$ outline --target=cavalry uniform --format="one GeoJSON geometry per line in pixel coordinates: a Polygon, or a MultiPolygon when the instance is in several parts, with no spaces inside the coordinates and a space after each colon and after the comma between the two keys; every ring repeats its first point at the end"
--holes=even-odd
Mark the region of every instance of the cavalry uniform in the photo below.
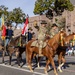
{"type": "Polygon", "coordinates": [[[38,28],[37,34],[37,38],[35,39],[38,39],[34,41],[31,45],[31,46],[35,46],[39,48],[39,56],[42,56],[42,47],[43,49],[46,45],[46,42],[44,42],[45,40],[47,30],[45,26],[45,24],[48,24],[44,21],[42,21],[40,26],[38,28]]]}
{"type": "MultiPolygon", "coordinates": [[[[46,37],[46,33],[47,31],[46,27],[41,25],[42,26],[39,26],[38,34],[38,38],[39,50],[39,56],[41,56],[42,50],[43,46],[44,48],[45,42],[44,41],[46,37]]],[[[41,24],[46,24],[46,22],[42,22],[41,24]]]]}
{"type": "Polygon", "coordinates": [[[50,36],[51,38],[56,34],[58,33],[58,29],[54,29],[56,30],[51,30],[50,32],[50,36]]]}
{"type": "Polygon", "coordinates": [[[58,33],[58,28],[53,29],[53,27],[50,31],[50,38],[51,38],[56,34],[58,33]]]}

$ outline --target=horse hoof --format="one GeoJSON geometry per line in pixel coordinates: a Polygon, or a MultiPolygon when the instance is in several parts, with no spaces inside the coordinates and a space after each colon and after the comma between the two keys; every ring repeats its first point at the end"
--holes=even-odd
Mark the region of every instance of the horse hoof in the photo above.
{"type": "Polygon", "coordinates": [[[33,72],[33,70],[29,70],[32,72],[33,72]]]}
{"type": "Polygon", "coordinates": [[[48,68],[51,69],[50,65],[48,68]]]}
{"type": "Polygon", "coordinates": [[[45,71],[45,74],[48,75],[47,71],[45,71]]]}
{"type": "Polygon", "coordinates": [[[38,68],[40,68],[40,65],[38,63],[38,68]]]}
{"type": "Polygon", "coordinates": [[[38,67],[39,68],[40,68],[39,64],[38,67]]]}
{"type": "Polygon", "coordinates": [[[54,75],[59,75],[57,73],[54,75]]]}
{"type": "Polygon", "coordinates": [[[21,68],[21,66],[18,66],[18,68],[21,68]]]}
{"type": "Polygon", "coordinates": [[[54,73],[54,75],[58,75],[58,73],[54,73]]]}
{"type": "Polygon", "coordinates": [[[59,66],[57,70],[61,73],[64,72],[59,68],[59,66]]]}

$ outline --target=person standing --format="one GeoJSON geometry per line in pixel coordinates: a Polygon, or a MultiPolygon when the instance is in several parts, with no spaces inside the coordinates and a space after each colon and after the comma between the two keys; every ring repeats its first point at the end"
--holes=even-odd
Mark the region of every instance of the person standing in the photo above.
{"type": "Polygon", "coordinates": [[[6,31],[6,39],[5,46],[7,46],[9,42],[13,35],[13,33],[12,26],[10,25],[8,25],[6,31]]]}

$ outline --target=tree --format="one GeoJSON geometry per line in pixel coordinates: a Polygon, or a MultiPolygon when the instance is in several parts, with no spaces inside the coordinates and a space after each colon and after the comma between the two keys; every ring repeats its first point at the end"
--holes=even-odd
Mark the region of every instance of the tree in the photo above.
{"type": "Polygon", "coordinates": [[[20,24],[24,23],[26,15],[24,14],[26,13],[23,13],[22,9],[19,8],[21,7],[13,9],[13,11],[9,12],[8,21],[10,21],[12,24],[12,22],[16,23],[16,28],[19,23],[22,23],[20,24]]]}
{"type": "Polygon", "coordinates": [[[1,5],[0,8],[0,18],[2,14],[4,14],[4,18],[7,19],[8,12],[8,8],[3,5],[1,5]]]}
{"type": "Polygon", "coordinates": [[[4,14],[4,18],[6,23],[9,24],[14,23],[12,22],[16,23],[16,28],[18,24],[21,23],[21,24],[25,22],[25,16],[26,18],[25,12],[24,14],[22,10],[19,6],[19,8],[15,8],[11,11],[8,11],[8,8],[3,5],[1,5],[0,8],[0,18],[2,14],[4,14]]]}
{"type": "MultiPolygon", "coordinates": [[[[64,11],[64,9],[71,11],[75,8],[74,7],[70,1],[71,0],[36,0],[34,9],[33,13],[34,11],[34,14],[44,14],[49,11],[49,10],[53,10],[48,14],[48,12],[47,15],[49,15],[53,13],[53,11],[55,11],[57,15],[58,15],[64,11]]],[[[52,16],[53,16],[53,15],[52,14],[52,16]]]]}

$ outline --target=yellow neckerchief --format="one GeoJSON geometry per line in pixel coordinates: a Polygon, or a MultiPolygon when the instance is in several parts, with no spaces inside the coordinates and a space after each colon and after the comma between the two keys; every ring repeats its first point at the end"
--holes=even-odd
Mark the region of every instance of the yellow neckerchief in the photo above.
{"type": "Polygon", "coordinates": [[[60,34],[61,36],[60,40],[61,46],[64,46],[63,38],[62,33],[60,34]]]}
{"type": "Polygon", "coordinates": [[[75,33],[74,35],[73,42],[73,47],[75,43],[75,33]]]}

